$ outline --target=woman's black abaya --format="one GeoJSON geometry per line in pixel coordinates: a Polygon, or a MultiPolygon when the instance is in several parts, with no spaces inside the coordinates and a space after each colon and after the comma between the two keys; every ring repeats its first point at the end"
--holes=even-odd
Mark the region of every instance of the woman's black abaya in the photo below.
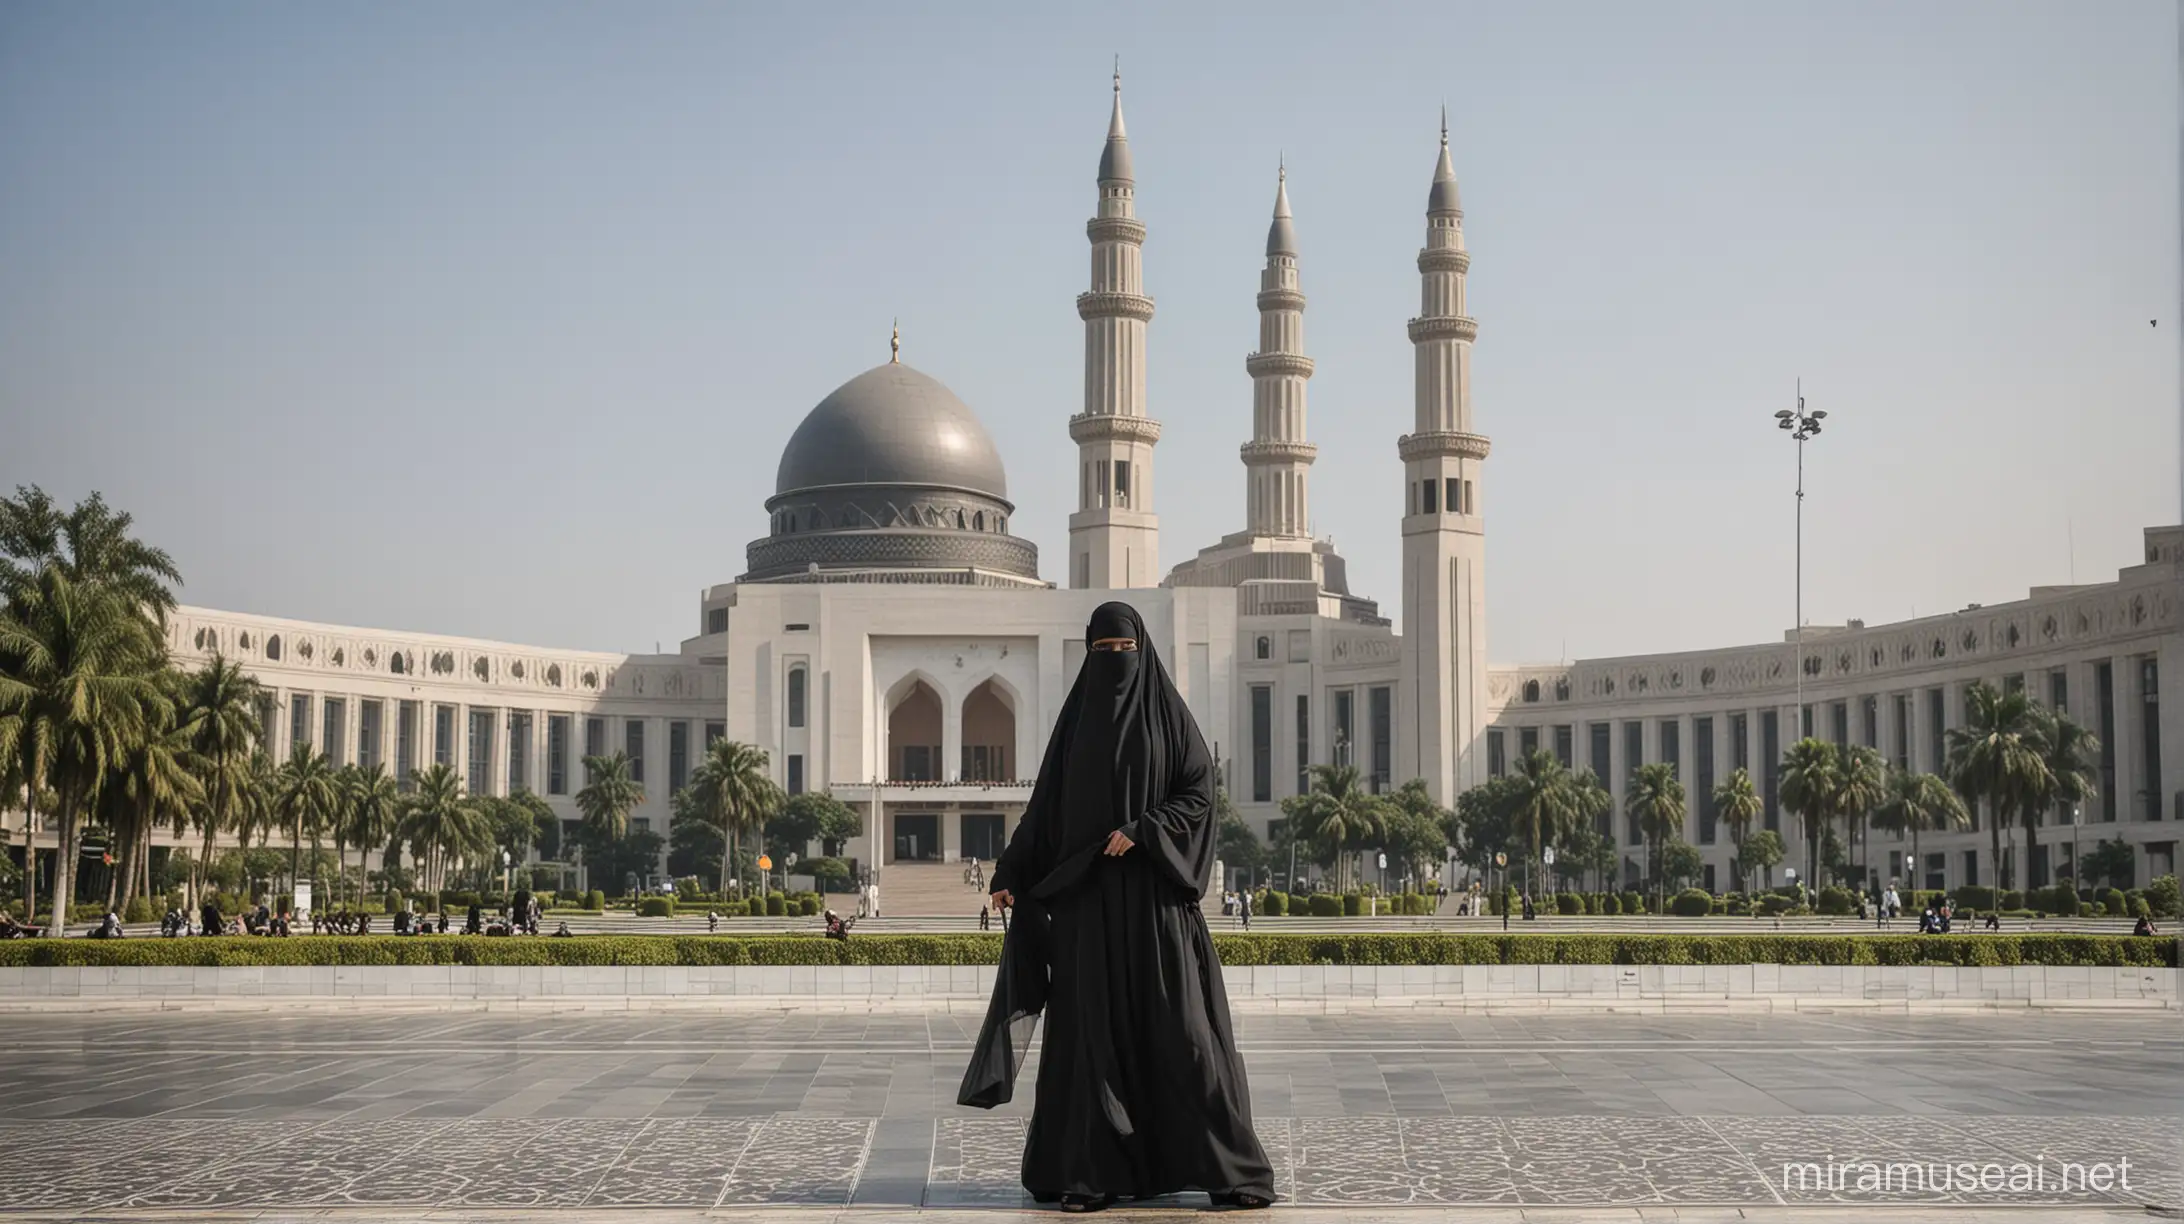
{"type": "Polygon", "coordinates": [[[1090,650],[1050,740],[1028,808],[992,876],[993,889],[1014,893],[1017,908],[992,1009],[959,1099],[986,1108],[1008,1098],[1030,1018],[1044,1009],[1046,1028],[1022,1173],[1026,1190],[1045,1201],[1069,1194],[1139,1198],[1186,1190],[1273,1199],[1271,1167],[1252,1129],[1245,1069],[1238,1054],[1218,961],[1200,907],[1215,856],[1214,777],[1207,747],[1133,608],[1108,602],[1093,614],[1087,642],[1127,637],[1136,651],[1090,650]],[[1119,857],[1101,853],[1118,829],[1135,844],[1119,857]]]}

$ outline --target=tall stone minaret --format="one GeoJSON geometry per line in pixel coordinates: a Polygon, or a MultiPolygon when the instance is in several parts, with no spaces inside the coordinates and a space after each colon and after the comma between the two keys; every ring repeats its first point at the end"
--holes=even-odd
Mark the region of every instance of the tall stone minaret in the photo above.
{"type": "Polygon", "coordinates": [[[1071,589],[1132,588],[1157,586],[1159,573],[1158,520],[1154,510],[1153,450],[1160,433],[1160,424],[1146,415],[1145,341],[1155,303],[1143,293],[1142,248],[1147,228],[1134,217],[1134,182],[1121,105],[1118,66],[1110,128],[1098,171],[1098,210],[1086,227],[1091,245],[1091,287],[1076,300],[1086,334],[1084,411],[1070,419],[1070,435],[1080,449],[1080,492],[1077,510],[1069,517],[1071,589]]]}
{"type": "Polygon", "coordinates": [[[1248,357],[1245,365],[1253,380],[1253,437],[1240,450],[1247,472],[1247,527],[1253,536],[1302,537],[1310,532],[1307,476],[1317,449],[1306,441],[1306,387],[1315,365],[1303,352],[1302,317],[1306,299],[1299,287],[1297,247],[1286,187],[1286,166],[1278,172],[1277,196],[1266,246],[1267,261],[1257,298],[1260,319],[1259,350],[1248,357]]]}
{"type": "Polygon", "coordinates": [[[1486,648],[1484,587],[1483,466],[1489,439],[1473,431],[1471,369],[1476,322],[1465,313],[1465,280],[1469,259],[1463,245],[1460,199],[1448,145],[1444,107],[1439,158],[1429,195],[1425,246],[1416,258],[1422,281],[1422,312],[1407,325],[1415,356],[1415,430],[1398,441],[1406,478],[1403,531],[1402,679],[1398,712],[1402,777],[1423,777],[1436,801],[1451,805],[1461,791],[1486,779],[1481,745],[1486,717],[1486,648]]]}

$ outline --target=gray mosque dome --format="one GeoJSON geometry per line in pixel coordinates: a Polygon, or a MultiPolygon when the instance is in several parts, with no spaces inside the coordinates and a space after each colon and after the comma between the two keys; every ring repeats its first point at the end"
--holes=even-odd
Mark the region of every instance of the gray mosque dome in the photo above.
{"type": "Polygon", "coordinates": [[[805,418],[786,445],[777,471],[776,494],[847,485],[924,486],[962,490],[1006,498],[1005,468],[989,434],[971,409],[938,380],[899,362],[889,362],[858,375],[825,397],[805,418]]]}
{"type": "Polygon", "coordinates": [[[747,545],[747,569],[738,582],[879,582],[1038,586],[1036,546],[1010,533],[1005,471],[998,450],[974,412],[939,381],[895,360],[850,379],[819,402],[794,431],[780,458],[774,495],[767,500],[769,533],[747,545]]]}

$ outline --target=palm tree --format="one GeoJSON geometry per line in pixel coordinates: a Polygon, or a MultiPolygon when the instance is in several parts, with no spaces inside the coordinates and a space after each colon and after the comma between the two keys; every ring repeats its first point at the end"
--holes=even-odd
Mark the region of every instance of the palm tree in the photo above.
{"type": "Polygon", "coordinates": [[[1662,879],[1660,852],[1670,839],[1680,837],[1683,829],[1687,797],[1673,765],[1666,762],[1656,762],[1639,766],[1632,776],[1625,798],[1626,810],[1636,817],[1648,848],[1649,873],[1655,888],[1655,911],[1660,911],[1662,879]]]}
{"type": "MultiPolygon", "coordinates": [[[[2048,769],[2049,784],[2045,801],[2037,807],[2028,804],[2019,814],[2026,834],[2029,862],[2039,811],[2052,807],[2059,812],[2067,808],[2074,812],[2097,792],[2097,772],[2094,764],[2100,750],[2098,737],[2063,711],[2035,705],[2033,709],[2038,748],[2048,769]]],[[[2072,887],[2084,887],[2075,860],[2072,865],[2072,887]]]]}
{"type": "Polygon", "coordinates": [[[1783,759],[1779,785],[1780,802],[1785,809],[1799,816],[1804,836],[1807,863],[1803,879],[1805,888],[1817,888],[1816,874],[1820,851],[1821,831],[1837,814],[1841,787],[1840,762],[1834,743],[1806,736],[1789,747],[1783,759]]]}
{"type": "Polygon", "coordinates": [[[1763,810],[1763,803],[1747,770],[1738,766],[1714,789],[1713,800],[1718,818],[1727,825],[1732,844],[1737,853],[1731,862],[1737,888],[1740,892],[1746,887],[1745,866],[1742,860],[1743,848],[1753,822],[1763,810]]]}
{"type": "Polygon", "coordinates": [[[216,654],[203,667],[187,676],[183,694],[184,710],[180,728],[188,747],[189,761],[200,782],[203,800],[194,817],[204,836],[191,870],[191,902],[197,902],[203,869],[211,862],[215,836],[222,829],[233,829],[240,821],[249,783],[251,758],[264,733],[258,712],[263,689],[239,667],[216,654]]]}
{"type": "Polygon", "coordinates": [[[1859,832],[1874,809],[1887,800],[1887,763],[1878,749],[1864,746],[1853,746],[1839,752],[1838,790],[1836,796],[1837,811],[1844,818],[1854,860],[1861,863],[1857,888],[1864,891],[1866,874],[1862,859],[1857,859],[1856,850],[1860,843],[1859,832]]]}
{"type": "Polygon", "coordinates": [[[1947,731],[1947,771],[1952,787],[1973,807],[1983,801],[1988,805],[1998,894],[2013,883],[2003,872],[2002,829],[2009,816],[2052,787],[2052,776],[2038,744],[2039,728],[2031,701],[2022,690],[2003,692],[1981,682],[1972,685],[1966,695],[1965,724],[1947,731]]]}
{"type": "Polygon", "coordinates": [[[626,753],[617,752],[608,756],[585,756],[583,763],[589,781],[573,798],[583,819],[583,828],[588,838],[596,843],[615,841],[626,835],[630,811],[646,801],[645,791],[630,775],[630,763],[626,753]]]}
{"type": "Polygon", "coordinates": [[[290,882],[292,890],[298,882],[301,844],[306,832],[311,836],[315,858],[318,840],[335,812],[339,793],[338,778],[326,756],[312,751],[308,745],[297,744],[287,762],[279,768],[274,808],[288,827],[291,841],[290,882]]]}
{"type": "Polygon", "coordinates": [[[712,742],[691,781],[683,810],[691,816],[722,831],[723,845],[720,889],[726,893],[742,832],[757,832],[780,806],[783,797],[768,774],[769,754],[754,746],[725,739],[712,742]]]}
{"type": "Polygon", "coordinates": [[[1885,800],[1873,810],[1870,820],[1872,827],[1901,836],[1908,834],[1911,841],[1911,866],[1908,883],[1916,890],[1922,871],[1918,839],[1921,831],[1962,828],[1970,823],[1969,813],[1962,799],[1937,775],[1892,769],[1888,774],[1885,800]]]}
{"type": "Polygon", "coordinates": [[[73,887],[72,873],[82,821],[105,777],[117,767],[130,744],[145,736],[162,715],[166,700],[157,681],[163,652],[138,611],[113,590],[95,583],[77,583],[50,561],[32,581],[20,584],[0,616],[0,671],[13,681],[0,697],[8,703],[0,712],[19,720],[13,735],[32,797],[52,787],[62,831],[57,849],[51,930],[63,934],[73,887]]]}
{"type": "Polygon", "coordinates": [[[113,832],[121,868],[113,877],[121,883],[118,903],[113,882],[109,883],[108,908],[124,910],[137,891],[140,873],[148,878],[148,855],[151,831],[166,824],[182,832],[203,800],[203,787],[188,765],[188,742],[178,724],[180,675],[169,670],[160,680],[170,695],[157,717],[156,728],[128,745],[117,767],[104,781],[99,792],[98,812],[102,823],[113,832]]]}
{"type": "Polygon", "coordinates": [[[393,836],[401,816],[403,798],[397,782],[386,770],[384,764],[375,762],[370,768],[353,767],[344,773],[346,792],[334,830],[338,851],[345,857],[345,847],[351,845],[360,849],[360,876],[370,850],[386,846],[393,836]]]}
{"type": "Polygon", "coordinates": [[[40,572],[49,565],[57,567],[71,583],[98,585],[113,591],[128,605],[163,627],[165,615],[177,605],[169,585],[179,585],[182,579],[170,555],[130,536],[134,516],[113,511],[96,491],[66,513],[59,510],[49,495],[36,486],[18,487],[16,500],[0,498],[0,597],[11,602],[38,583],[40,572]]]}
{"type": "Polygon", "coordinates": [[[1606,873],[1611,869],[1615,857],[1613,843],[1602,823],[1614,811],[1614,800],[1612,794],[1597,775],[1587,767],[1571,774],[1570,794],[1572,823],[1581,829],[1594,835],[1596,841],[1584,844],[1583,856],[1595,866],[1596,883],[1602,890],[1606,889],[1606,873]]]}
{"type": "Polygon", "coordinates": [[[1531,866],[1540,860],[1543,842],[1560,834],[1578,814],[1574,778],[1555,752],[1544,749],[1536,749],[1519,757],[1516,769],[1509,775],[1513,780],[1512,801],[1519,828],[1525,832],[1529,850],[1524,875],[1526,893],[1531,892],[1531,866]]]}
{"type": "Polygon", "coordinates": [[[1282,812],[1293,821],[1297,836],[1317,846],[1326,862],[1335,867],[1338,888],[1348,889],[1349,850],[1381,833],[1381,797],[1368,793],[1359,768],[1349,765],[1315,765],[1310,768],[1311,788],[1307,794],[1282,800],[1282,812]]]}
{"type": "Polygon", "coordinates": [[[429,881],[432,892],[441,890],[448,863],[468,854],[482,854],[492,849],[490,830],[475,803],[464,795],[462,778],[447,764],[439,763],[413,773],[414,788],[404,804],[398,833],[408,841],[423,870],[419,873],[429,881]]]}

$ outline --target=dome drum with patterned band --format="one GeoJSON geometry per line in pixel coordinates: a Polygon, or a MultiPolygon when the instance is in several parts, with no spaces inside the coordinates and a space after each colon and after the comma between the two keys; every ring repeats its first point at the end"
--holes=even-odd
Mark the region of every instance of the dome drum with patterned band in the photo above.
{"type": "Polygon", "coordinates": [[[894,360],[852,378],[825,398],[804,418],[785,448],[777,471],[776,492],[768,501],[770,534],[747,548],[748,571],[738,581],[809,581],[832,571],[982,569],[1037,584],[1036,549],[1029,541],[1009,537],[1005,471],[996,447],[974,412],[937,380],[894,360]]]}

